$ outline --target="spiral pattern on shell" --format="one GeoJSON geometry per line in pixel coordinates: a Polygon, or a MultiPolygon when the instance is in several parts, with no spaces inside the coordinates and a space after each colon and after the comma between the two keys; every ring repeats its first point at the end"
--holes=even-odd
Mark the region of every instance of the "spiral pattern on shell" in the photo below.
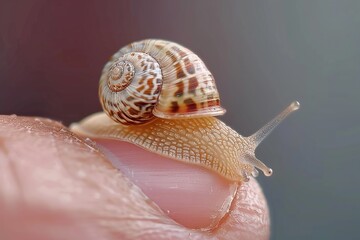
{"type": "Polygon", "coordinates": [[[117,60],[119,61],[115,61],[113,65],[111,66],[109,70],[107,83],[109,88],[114,92],[117,92],[122,90],[128,86],[132,80],[134,76],[134,68],[133,64],[127,61],[122,61],[117,60]]]}
{"type": "Polygon", "coordinates": [[[105,112],[114,120],[123,124],[139,124],[144,123],[150,120],[154,117],[152,113],[154,107],[157,101],[161,87],[162,77],[160,67],[156,60],[146,53],[134,52],[125,54],[116,60],[105,66],[100,82],[100,99],[105,112]]]}
{"type": "Polygon", "coordinates": [[[123,124],[140,124],[148,122],[155,117],[164,118],[189,118],[221,115],[226,112],[220,105],[219,95],[216,87],[214,78],[201,59],[191,51],[184,47],[176,43],[162,40],[154,40],[150,39],[133,43],[120,49],[105,66],[100,81],[99,94],[101,103],[105,112],[114,120],[123,124]]]}

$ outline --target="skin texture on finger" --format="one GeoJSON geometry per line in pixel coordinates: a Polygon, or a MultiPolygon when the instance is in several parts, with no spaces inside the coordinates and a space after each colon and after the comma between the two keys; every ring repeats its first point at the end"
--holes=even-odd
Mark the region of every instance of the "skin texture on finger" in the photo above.
{"type": "MultiPolygon", "coordinates": [[[[269,231],[269,222],[265,199],[257,183],[252,180],[248,183],[241,186],[232,204],[229,215],[225,218],[220,226],[211,232],[204,232],[188,229],[178,224],[167,215],[135,185],[116,169],[109,162],[91,141],[86,141],[70,132],[60,124],[50,120],[5,116],[1,116],[0,121],[0,209],[4,210],[7,219],[14,219],[14,223],[1,224],[7,221],[4,217],[0,217],[0,232],[5,234],[10,239],[22,232],[25,237],[20,239],[32,239],[30,235],[24,233],[44,229],[38,225],[43,221],[32,221],[32,216],[40,214],[40,218],[45,219],[58,216],[59,221],[66,219],[86,235],[90,232],[99,239],[254,239],[254,235],[250,238],[251,231],[261,232],[256,239],[268,239],[269,231]],[[21,226],[17,229],[5,227],[16,223],[17,216],[22,216],[21,226]],[[27,210],[32,214],[20,215],[27,210]],[[248,221],[253,221],[250,228],[248,221]]],[[[55,229],[57,221],[50,221],[55,229]]]]}
{"type": "Polygon", "coordinates": [[[11,207],[8,204],[0,203],[0,240],[53,240],[76,239],[81,239],[94,240],[105,239],[106,234],[98,229],[90,228],[90,224],[75,218],[68,214],[64,214],[56,210],[52,210],[48,208],[36,207],[28,206],[24,203],[18,202],[11,207]]]}

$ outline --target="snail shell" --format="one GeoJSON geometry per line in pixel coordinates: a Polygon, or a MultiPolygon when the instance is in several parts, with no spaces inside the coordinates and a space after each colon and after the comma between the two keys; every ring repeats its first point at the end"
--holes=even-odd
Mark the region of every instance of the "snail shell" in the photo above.
{"type": "Polygon", "coordinates": [[[102,106],[107,115],[117,122],[128,125],[133,124],[140,124],[148,122],[156,117],[169,119],[180,118],[188,118],[223,115],[226,111],[220,105],[219,95],[216,87],[214,78],[203,62],[198,56],[188,49],[176,43],[162,40],[155,40],[149,39],[144,41],[135,42],[121,49],[111,57],[110,61],[105,65],[100,79],[99,94],[102,106]]]}

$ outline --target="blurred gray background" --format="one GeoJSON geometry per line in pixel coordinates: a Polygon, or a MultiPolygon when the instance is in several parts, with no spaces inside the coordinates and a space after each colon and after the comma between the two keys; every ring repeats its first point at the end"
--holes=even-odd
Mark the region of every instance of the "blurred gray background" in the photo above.
{"type": "Polygon", "coordinates": [[[129,1],[0,1],[0,114],[37,115],[56,119],[68,124],[100,109],[97,97],[97,87],[100,71],[110,55],[123,45],[145,38],[162,38],[180,43],[196,52],[205,62],[215,77],[223,105],[229,111],[221,119],[245,136],[253,133],[292,101],[299,100],[303,107],[288,119],[261,144],[256,155],[275,170],[271,178],[259,177],[270,206],[272,221],[272,239],[360,239],[360,191],[359,187],[360,149],[360,1],[313,0],[289,1],[285,0],[253,1],[129,1]]]}

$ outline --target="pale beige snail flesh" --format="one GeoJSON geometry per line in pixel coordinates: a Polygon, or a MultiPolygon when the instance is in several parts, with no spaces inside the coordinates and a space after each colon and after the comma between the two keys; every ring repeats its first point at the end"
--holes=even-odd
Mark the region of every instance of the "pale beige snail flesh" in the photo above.
{"type": "Polygon", "coordinates": [[[175,43],[161,40],[144,40],[127,46],[119,50],[105,66],[100,81],[99,95],[105,113],[96,113],[71,126],[72,131],[85,136],[97,138],[112,138],[132,143],[152,152],[180,161],[201,166],[213,171],[230,180],[238,182],[248,180],[250,175],[258,176],[257,167],[267,176],[272,175],[272,170],[255,157],[255,149],[266,136],[283,120],[301,105],[295,101],[276,117],[254,134],[248,137],[242,136],[214,116],[223,114],[225,110],[220,107],[219,95],[216,89],[215,82],[211,74],[199,57],[189,50],[175,43]]]}

